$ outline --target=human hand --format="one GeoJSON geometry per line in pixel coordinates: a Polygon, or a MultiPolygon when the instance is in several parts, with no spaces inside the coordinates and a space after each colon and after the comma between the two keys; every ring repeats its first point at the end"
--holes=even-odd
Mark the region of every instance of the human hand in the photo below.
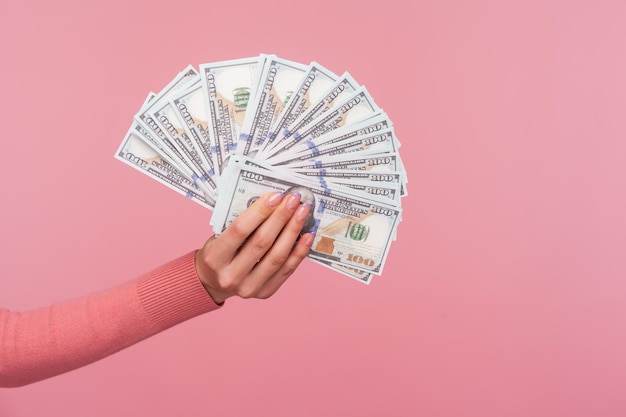
{"type": "Polygon", "coordinates": [[[245,298],[267,298],[276,292],[285,281],[295,270],[308,253],[315,237],[313,233],[307,233],[298,238],[311,208],[310,204],[300,204],[301,195],[297,193],[286,195],[279,192],[265,194],[234,220],[232,224],[218,237],[212,236],[195,255],[195,264],[198,277],[215,302],[220,305],[229,297],[236,295],[245,298]]]}

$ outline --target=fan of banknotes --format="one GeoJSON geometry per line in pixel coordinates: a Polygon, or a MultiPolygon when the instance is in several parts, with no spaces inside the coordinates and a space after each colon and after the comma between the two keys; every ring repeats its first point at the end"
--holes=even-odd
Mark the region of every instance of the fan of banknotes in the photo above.
{"type": "Polygon", "coordinates": [[[198,70],[189,65],[158,93],[150,93],[136,115],[115,156],[120,160],[212,211],[211,224],[215,233],[219,234],[244,210],[260,196],[270,191],[299,192],[312,209],[303,231],[316,233],[308,259],[369,285],[374,275],[381,275],[387,255],[401,219],[401,198],[407,195],[407,177],[399,152],[400,145],[388,115],[377,106],[365,87],[358,84],[348,71],[339,76],[315,62],[306,65],[266,54],[253,57],[201,64],[198,70]]]}

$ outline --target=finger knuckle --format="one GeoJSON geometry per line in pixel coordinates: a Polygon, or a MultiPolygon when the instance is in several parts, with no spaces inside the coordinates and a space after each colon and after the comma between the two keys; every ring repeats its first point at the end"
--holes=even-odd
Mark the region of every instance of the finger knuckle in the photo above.
{"type": "Polygon", "coordinates": [[[248,236],[248,233],[244,230],[242,225],[238,221],[234,221],[229,227],[229,231],[233,236],[233,238],[243,240],[248,236]]]}
{"type": "Polygon", "coordinates": [[[273,294],[269,292],[262,292],[258,294],[257,293],[256,298],[263,300],[267,299],[273,294]]]}
{"type": "Polygon", "coordinates": [[[218,262],[214,257],[209,254],[205,254],[202,259],[204,264],[209,270],[213,271],[217,271],[218,269],[218,262]]]}
{"type": "Polygon", "coordinates": [[[273,243],[273,240],[263,236],[257,236],[259,237],[255,237],[252,243],[253,249],[264,253],[265,252],[270,248],[273,243]]]}
{"type": "Polygon", "coordinates": [[[290,211],[287,209],[283,210],[281,210],[277,212],[277,215],[280,220],[284,223],[288,223],[289,219],[290,220],[294,213],[293,211],[290,211]]]}
{"type": "Polygon", "coordinates": [[[292,275],[295,271],[296,268],[293,266],[288,266],[288,265],[284,267],[281,272],[282,278],[285,279],[292,275]]]}
{"type": "Polygon", "coordinates": [[[284,265],[288,258],[286,255],[273,255],[270,259],[270,261],[273,266],[280,267],[284,265]]]}
{"type": "Polygon", "coordinates": [[[231,274],[227,273],[223,273],[225,274],[220,275],[218,280],[220,288],[224,291],[228,293],[234,293],[237,289],[237,281],[235,277],[231,274]]]}
{"type": "Polygon", "coordinates": [[[247,299],[254,298],[256,292],[254,288],[247,286],[243,287],[238,288],[237,293],[238,296],[244,299],[247,299]]]}

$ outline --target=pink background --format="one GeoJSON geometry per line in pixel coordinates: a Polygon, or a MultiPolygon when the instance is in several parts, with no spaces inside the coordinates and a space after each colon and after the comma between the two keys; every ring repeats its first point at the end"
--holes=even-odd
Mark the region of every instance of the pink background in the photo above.
{"type": "Polygon", "coordinates": [[[307,261],[275,297],[265,301],[232,300],[224,309],[188,322],[86,368],[23,388],[0,390],[0,416],[396,416],[626,416],[626,196],[626,123],[626,7],[624,1],[507,1],[397,0],[378,2],[324,0],[299,4],[289,1],[21,1],[0,0],[1,212],[0,304],[22,311],[118,284],[202,244],[209,235],[209,212],[117,161],[112,156],[147,92],[163,87],[185,65],[270,53],[300,62],[317,61],[338,73],[347,70],[368,89],[394,122],[409,175],[409,196],[403,200],[404,219],[382,275],[368,287],[307,261]]]}

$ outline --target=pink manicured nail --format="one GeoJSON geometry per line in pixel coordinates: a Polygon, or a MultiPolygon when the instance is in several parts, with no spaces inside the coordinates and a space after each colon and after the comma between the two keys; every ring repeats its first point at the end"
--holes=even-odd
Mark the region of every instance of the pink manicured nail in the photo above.
{"type": "Polygon", "coordinates": [[[274,194],[269,197],[266,201],[266,204],[270,207],[274,207],[276,206],[282,201],[283,197],[283,193],[281,192],[275,192],[274,194]]]}
{"type": "Polygon", "coordinates": [[[300,206],[295,215],[297,220],[300,221],[304,221],[307,217],[311,206],[309,203],[305,203],[301,205],[300,206]]]}
{"type": "Polygon", "coordinates": [[[291,210],[295,210],[298,205],[300,201],[301,194],[298,192],[291,194],[287,203],[287,207],[291,210]]]}
{"type": "Polygon", "coordinates": [[[314,233],[310,233],[305,237],[305,241],[304,243],[307,247],[311,247],[313,243],[316,236],[316,234],[314,233]]]}

